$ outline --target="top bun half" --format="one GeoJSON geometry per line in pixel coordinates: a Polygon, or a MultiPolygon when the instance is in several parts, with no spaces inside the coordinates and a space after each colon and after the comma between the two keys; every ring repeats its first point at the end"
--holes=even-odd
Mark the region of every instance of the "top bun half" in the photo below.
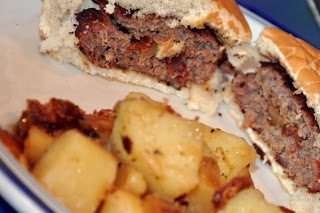
{"type": "Polygon", "coordinates": [[[275,27],[268,27],[261,33],[257,42],[257,46],[260,53],[269,58],[277,60],[282,65],[293,80],[295,88],[297,89],[297,93],[303,93],[306,97],[308,106],[314,109],[316,118],[319,124],[320,122],[320,51],[302,40],[291,35],[275,27]]]}
{"type": "Polygon", "coordinates": [[[112,13],[114,9],[115,3],[128,10],[139,10],[137,15],[155,14],[161,17],[171,17],[176,19],[181,25],[188,26],[192,28],[203,28],[207,26],[214,30],[218,36],[223,42],[226,45],[233,46],[242,42],[250,42],[252,35],[250,28],[242,12],[237,4],[234,0],[157,0],[110,0],[105,9],[108,13],[112,13]]]}

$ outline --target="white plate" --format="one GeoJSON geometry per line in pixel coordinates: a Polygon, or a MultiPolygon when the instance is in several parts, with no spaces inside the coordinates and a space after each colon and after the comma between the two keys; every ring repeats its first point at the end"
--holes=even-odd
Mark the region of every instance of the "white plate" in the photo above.
{"type": "MultiPolygon", "coordinates": [[[[238,128],[228,114],[223,106],[218,109],[222,116],[210,117],[200,113],[188,110],[177,98],[165,95],[153,90],[106,80],[98,77],[87,75],[70,65],[61,64],[47,56],[39,54],[39,45],[38,24],[41,4],[39,0],[24,1],[14,0],[2,0],[0,11],[1,16],[0,23],[0,104],[0,127],[7,129],[16,121],[25,107],[26,99],[37,99],[43,102],[47,101],[52,97],[67,99],[75,103],[88,112],[92,112],[95,109],[111,108],[119,100],[123,98],[131,91],[137,91],[142,92],[157,100],[161,100],[165,97],[177,112],[188,118],[199,117],[201,122],[214,127],[218,127],[224,130],[246,138],[249,142],[248,137],[238,128]]],[[[0,145],[0,193],[18,212],[38,212],[47,211],[48,207],[56,211],[63,212],[62,207],[40,187],[32,177],[8,154],[4,148],[0,145]]],[[[260,189],[268,200],[278,205],[290,207],[288,194],[284,192],[278,180],[272,174],[269,167],[258,161],[252,168],[252,176],[256,187],[260,189]]],[[[267,22],[245,11],[247,19],[253,32],[254,41],[267,22]]]]}

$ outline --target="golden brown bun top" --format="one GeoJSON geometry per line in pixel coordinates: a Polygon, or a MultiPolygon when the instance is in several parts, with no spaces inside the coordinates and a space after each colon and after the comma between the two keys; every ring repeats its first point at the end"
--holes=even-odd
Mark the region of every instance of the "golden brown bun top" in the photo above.
{"type": "Polygon", "coordinates": [[[306,97],[308,106],[313,108],[319,124],[320,120],[320,51],[302,40],[291,35],[275,27],[268,27],[261,33],[257,43],[260,52],[268,57],[276,59],[283,66],[294,81],[294,85],[298,91],[303,93],[306,97]]]}
{"type": "Polygon", "coordinates": [[[217,34],[221,37],[223,41],[232,46],[241,42],[245,41],[250,42],[252,37],[251,29],[237,3],[233,0],[213,0],[217,5],[217,10],[214,10],[208,15],[206,20],[203,20],[201,24],[206,24],[217,31],[217,34]]]}
{"type": "Polygon", "coordinates": [[[108,13],[112,13],[114,9],[114,5],[117,4],[128,10],[132,9],[135,10],[139,9],[137,15],[155,14],[161,17],[170,17],[176,20],[176,24],[181,24],[185,26],[189,26],[193,28],[204,28],[206,25],[212,28],[226,45],[232,46],[241,42],[247,42],[251,41],[252,33],[246,20],[235,0],[161,0],[110,0],[105,9],[108,13]]]}
{"type": "MultiPolygon", "coordinates": [[[[216,0],[216,1],[218,4],[219,9],[223,10],[224,9],[229,12],[229,14],[235,18],[235,21],[229,20],[228,25],[235,33],[239,35],[239,37],[242,37],[242,40],[246,41],[250,41],[252,37],[252,33],[248,23],[247,22],[244,16],[237,3],[233,0],[216,0]],[[234,22],[239,22],[240,26],[236,26],[236,23],[234,22]],[[240,31],[243,31],[241,34],[240,31]]],[[[212,20],[212,22],[217,23],[218,23],[217,20],[212,20]]]]}

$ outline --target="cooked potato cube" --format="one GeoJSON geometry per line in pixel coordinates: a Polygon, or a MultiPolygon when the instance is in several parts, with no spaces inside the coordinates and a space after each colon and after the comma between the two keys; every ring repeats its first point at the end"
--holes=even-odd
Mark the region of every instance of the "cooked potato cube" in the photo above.
{"type": "Polygon", "coordinates": [[[258,157],[253,147],[249,146],[244,139],[223,131],[219,129],[215,129],[214,131],[206,132],[208,133],[205,141],[207,146],[208,146],[212,153],[211,153],[217,160],[221,174],[224,178],[226,182],[236,176],[247,166],[255,161],[258,157]]]}
{"type": "Polygon", "coordinates": [[[24,142],[24,154],[26,157],[30,165],[34,165],[42,156],[48,149],[49,146],[53,143],[54,139],[54,138],[46,133],[46,132],[35,126],[33,126],[28,130],[28,135],[24,142]]]}
{"type": "Polygon", "coordinates": [[[147,189],[147,184],[143,175],[131,166],[125,165],[123,165],[119,168],[117,178],[115,183],[116,187],[122,189],[135,195],[139,196],[145,193],[147,189]]]}
{"type": "Polygon", "coordinates": [[[185,206],[178,205],[178,204],[173,202],[169,202],[162,200],[157,196],[153,194],[149,194],[143,198],[143,207],[144,213],[186,213],[186,209],[185,206]]]}
{"type": "Polygon", "coordinates": [[[267,202],[264,198],[261,192],[260,192],[252,187],[245,189],[240,192],[234,197],[229,200],[222,210],[218,212],[225,213],[235,213],[233,212],[242,213],[260,213],[264,212],[273,213],[280,213],[282,212],[280,208],[274,205],[267,202]]]}
{"type": "Polygon", "coordinates": [[[21,146],[8,131],[6,131],[0,128],[0,143],[4,145],[8,150],[14,156],[18,159],[23,153],[21,152],[23,151],[21,146]]]}
{"type": "Polygon", "coordinates": [[[10,153],[21,163],[24,168],[28,170],[29,169],[29,165],[25,156],[23,153],[22,147],[20,145],[9,132],[5,131],[0,128],[0,143],[6,148],[7,148],[10,153]]]}
{"type": "Polygon", "coordinates": [[[200,182],[197,188],[193,191],[188,196],[186,200],[188,201],[188,207],[187,212],[190,213],[209,212],[214,212],[214,206],[212,203],[212,197],[215,191],[215,189],[203,182],[200,182]]]}
{"type": "Polygon", "coordinates": [[[188,201],[188,205],[187,212],[189,213],[210,212],[214,212],[214,206],[212,202],[212,198],[216,190],[221,186],[220,179],[220,175],[219,168],[217,162],[212,157],[204,156],[201,162],[201,165],[199,173],[200,175],[200,181],[198,187],[191,192],[187,195],[186,200],[188,201]]]}
{"type": "Polygon", "coordinates": [[[39,161],[38,161],[33,170],[33,174],[39,181],[51,194],[55,196],[67,207],[72,211],[77,212],[94,212],[98,206],[106,191],[110,189],[116,177],[117,165],[116,159],[106,150],[92,141],[91,139],[74,130],[70,130],[58,137],[54,142],[50,148],[39,161]]]}
{"type": "Polygon", "coordinates": [[[187,120],[174,113],[169,107],[162,103],[156,102],[141,94],[134,93],[130,95],[122,102],[117,105],[118,116],[115,122],[112,134],[112,147],[117,156],[125,163],[132,166],[144,175],[151,190],[159,194],[161,198],[169,199],[173,199],[187,193],[197,186],[199,180],[198,175],[202,153],[203,140],[204,134],[202,129],[207,127],[195,121],[187,120]]]}
{"type": "Polygon", "coordinates": [[[122,190],[118,190],[108,195],[107,196],[105,200],[104,204],[100,213],[143,213],[142,200],[141,202],[140,198],[128,192],[122,190]]]}

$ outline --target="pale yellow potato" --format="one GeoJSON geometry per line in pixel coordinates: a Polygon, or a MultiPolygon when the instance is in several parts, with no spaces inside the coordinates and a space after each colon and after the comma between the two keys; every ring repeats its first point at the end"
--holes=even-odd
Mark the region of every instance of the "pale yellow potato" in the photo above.
{"type": "Polygon", "coordinates": [[[188,203],[187,212],[189,213],[210,212],[214,212],[215,208],[213,204],[212,199],[214,194],[221,185],[219,168],[216,160],[208,156],[204,156],[201,162],[201,165],[199,173],[200,175],[200,181],[196,189],[187,195],[185,199],[188,203]]]}
{"type": "Polygon", "coordinates": [[[118,114],[112,133],[112,148],[121,161],[132,166],[142,173],[146,179],[151,191],[156,193],[162,198],[170,200],[189,192],[196,187],[199,181],[198,172],[202,155],[203,139],[205,126],[195,121],[185,119],[176,114],[165,104],[153,101],[149,98],[141,94],[133,93],[128,96],[125,100],[119,103],[117,108],[118,114]]]}
{"type": "Polygon", "coordinates": [[[127,165],[123,165],[119,168],[117,178],[115,182],[115,186],[120,189],[124,190],[133,194],[139,196],[145,193],[147,189],[147,184],[145,179],[141,173],[131,166],[127,165]]]}
{"type": "Polygon", "coordinates": [[[27,160],[30,165],[34,165],[42,156],[48,149],[51,144],[53,143],[54,139],[54,138],[46,133],[46,132],[35,126],[31,126],[28,132],[28,135],[24,142],[24,153],[23,153],[26,157],[27,160]]]}
{"type": "Polygon", "coordinates": [[[170,202],[160,199],[157,195],[153,194],[149,194],[143,197],[143,207],[144,213],[186,213],[186,207],[173,202],[170,202]]]}
{"type": "Polygon", "coordinates": [[[30,165],[25,155],[21,154],[23,155],[21,155],[17,158],[21,165],[27,170],[31,169],[30,168],[30,165]]]}
{"type": "Polygon", "coordinates": [[[241,213],[266,213],[264,212],[271,213],[282,213],[281,209],[278,207],[266,201],[263,196],[262,193],[252,187],[245,189],[240,192],[234,197],[229,200],[224,208],[217,212],[224,213],[236,213],[234,212],[241,213]]]}
{"type": "Polygon", "coordinates": [[[50,193],[56,197],[68,208],[74,212],[94,212],[105,195],[105,192],[111,188],[115,179],[117,170],[117,160],[106,150],[101,146],[97,145],[94,141],[75,130],[71,130],[66,132],[57,138],[49,149],[37,163],[32,172],[36,178],[50,193]]]}
{"type": "Polygon", "coordinates": [[[107,195],[100,213],[143,213],[143,210],[142,203],[141,199],[133,194],[130,193],[122,190],[119,190],[107,195]]]}
{"type": "Polygon", "coordinates": [[[212,202],[213,193],[217,190],[204,182],[200,182],[199,186],[193,191],[188,196],[186,200],[190,203],[188,203],[187,212],[190,213],[209,212],[215,212],[214,210],[215,208],[212,202]]]}
{"type": "Polygon", "coordinates": [[[247,144],[247,143],[244,139],[223,131],[219,129],[212,129],[211,131],[207,132],[207,136],[205,142],[211,152],[210,154],[217,160],[222,178],[227,182],[233,178],[239,175],[242,170],[250,164],[255,162],[258,157],[253,147],[247,144]]]}

